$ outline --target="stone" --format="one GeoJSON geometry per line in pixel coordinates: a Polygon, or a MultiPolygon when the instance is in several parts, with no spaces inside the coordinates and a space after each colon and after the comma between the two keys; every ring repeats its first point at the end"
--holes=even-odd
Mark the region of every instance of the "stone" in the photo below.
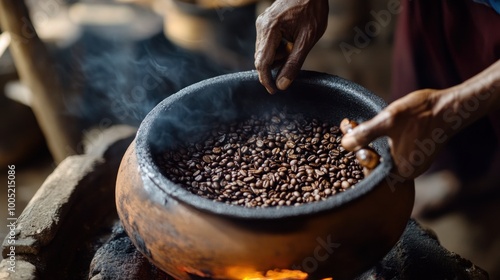
{"type": "MultiPolygon", "coordinates": [[[[80,155],[82,156],[71,156],[65,159],[46,180],[31,200],[17,220],[16,252],[21,253],[36,254],[39,252],[39,248],[46,245],[52,241],[61,223],[66,217],[73,203],[77,197],[77,189],[86,175],[92,173],[95,169],[96,165],[101,159],[96,156],[80,155]]],[[[4,258],[6,257],[8,245],[4,240],[2,253],[4,258]]]]}
{"type": "Polygon", "coordinates": [[[32,264],[26,261],[20,260],[15,260],[15,273],[8,269],[11,267],[8,260],[4,258],[0,264],[0,280],[35,280],[39,278],[36,275],[36,267],[32,264]]]}
{"type": "Polygon", "coordinates": [[[90,265],[89,276],[89,280],[114,279],[132,280],[141,279],[160,280],[171,279],[163,272],[150,263],[147,258],[142,255],[135,247],[119,222],[115,225],[111,237],[97,251],[92,260],[90,265]]]}
{"type": "MultiPolygon", "coordinates": [[[[128,127],[118,126],[101,131],[100,138],[93,138],[88,154],[69,157],[59,164],[52,174],[48,176],[38,191],[16,221],[15,237],[16,257],[20,260],[37,265],[39,277],[46,279],[65,279],[82,274],[86,277],[88,273],[89,262],[97,248],[93,249],[94,245],[88,238],[96,238],[104,229],[111,230],[111,222],[117,218],[116,209],[114,205],[114,185],[118,167],[124,152],[132,140],[135,130],[128,127]]],[[[5,259],[10,250],[6,239],[2,245],[2,254],[5,259]]]]}
{"type": "Polygon", "coordinates": [[[484,280],[489,279],[488,273],[471,262],[454,253],[450,252],[440,245],[436,235],[432,231],[422,228],[415,220],[410,220],[404,233],[401,238],[392,250],[375,266],[356,279],[359,280],[386,279],[408,280],[417,279],[442,279],[471,280],[484,280]]]}

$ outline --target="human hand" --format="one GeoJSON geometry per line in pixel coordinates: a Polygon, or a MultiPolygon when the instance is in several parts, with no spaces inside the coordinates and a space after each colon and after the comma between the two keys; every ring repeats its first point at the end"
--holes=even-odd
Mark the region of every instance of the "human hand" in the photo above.
{"type": "Polygon", "coordinates": [[[299,0],[295,1],[285,0],[277,0],[257,18],[256,25],[257,32],[255,58],[255,66],[258,72],[260,81],[265,87],[269,93],[274,93],[278,90],[285,90],[291,83],[297,75],[307,55],[315,44],[326,30],[328,15],[328,0],[299,0]],[[271,72],[273,67],[280,67],[275,84],[271,72]]]}
{"type": "Polygon", "coordinates": [[[381,136],[388,136],[392,155],[395,162],[397,176],[402,179],[412,179],[423,173],[430,165],[433,159],[442,146],[454,132],[452,128],[454,123],[449,121],[451,117],[451,111],[447,110],[453,103],[451,89],[441,91],[429,89],[425,89],[411,93],[392,103],[372,119],[360,124],[342,138],[342,144],[345,149],[355,151],[367,146],[373,140],[381,136]]]}
{"type": "Polygon", "coordinates": [[[341,143],[347,150],[356,151],[367,145],[375,139],[381,136],[388,136],[392,155],[398,172],[399,179],[412,179],[423,173],[430,165],[439,150],[452,136],[471,123],[491,112],[500,110],[500,59],[488,68],[466,81],[456,86],[442,90],[424,89],[413,92],[393,102],[372,119],[360,124],[344,136],[341,143]]]}

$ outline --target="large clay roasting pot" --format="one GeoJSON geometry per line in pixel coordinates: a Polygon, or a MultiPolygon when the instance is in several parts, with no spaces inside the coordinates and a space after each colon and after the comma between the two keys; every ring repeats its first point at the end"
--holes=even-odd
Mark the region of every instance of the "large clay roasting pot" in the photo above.
{"type": "Polygon", "coordinates": [[[396,180],[391,174],[393,163],[386,139],[382,138],[373,142],[373,147],[382,157],[381,163],[354,188],[331,197],[326,200],[297,206],[260,208],[248,208],[216,202],[190,193],[164,176],[156,161],[156,156],[167,146],[171,147],[190,139],[216,122],[229,122],[239,117],[264,112],[285,106],[289,112],[296,112],[338,124],[344,117],[361,122],[374,116],[386,106],[383,101],[359,85],[336,76],[303,70],[288,90],[270,96],[259,82],[255,70],[220,76],[192,85],[165,99],[150,112],[141,124],[136,137],[123,158],[117,179],[116,200],[119,215],[127,232],[138,249],[158,267],[177,279],[250,279],[257,272],[292,270],[306,272],[311,280],[332,277],[336,280],[350,279],[372,266],[390,250],[400,237],[409,219],[414,199],[414,182],[396,180]]]}

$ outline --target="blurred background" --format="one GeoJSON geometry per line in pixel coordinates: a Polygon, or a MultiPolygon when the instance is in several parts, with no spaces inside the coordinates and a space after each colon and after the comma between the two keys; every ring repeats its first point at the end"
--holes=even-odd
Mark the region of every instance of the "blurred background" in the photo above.
{"type": "MultiPolygon", "coordinates": [[[[26,1],[34,27],[47,53],[37,46],[31,47],[21,37],[0,35],[0,168],[6,183],[7,165],[16,164],[17,206],[16,212],[18,216],[36,191],[65,155],[83,153],[85,145],[98,138],[101,132],[115,124],[138,126],[143,117],[161,100],[182,88],[198,81],[225,73],[253,69],[253,55],[255,39],[255,17],[273,2],[245,0],[121,0],[44,0],[40,1],[26,1]],[[67,120],[59,125],[49,121],[51,112],[19,78],[21,70],[30,79],[57,83],[58,103],[63,110],[57,118],[67,120]],[[53,144],[50,134],[41,132],[62,127],[78,132],[76,144],[71,146],[53,144]],[[14,63],[13,56],[13,49],[32,48],[27,61],[14,63]],[[46,53],[51,58],[49,64],[45,58],[46,53]]],[[[337,75],[359,83],[390,103],[390,86],[392,43],[397,14],[382,19],[376,14],[387,9],[387,0],[330,0],[329,26],[325,34],[312,51],[303,68],[337,75]]],[[[421,224],[435,231],[443,246],[488,271],[491,279],[500,279],[500,226],[496,217],[500,210],[500,195],[480,195],[454,200],[452,189],[457,183],[445,172],[424,175],[417,179],[417,198],[414,216],[421,224]]],[[[7,191],[2,186],[0,219],[7,221],[7,191]]],[[[55,90],[42,83],[39,87],[48,92],[55,90]]],[[[0,238],[7,234],[7,227],[0,227],[0,238]]],[[[27,24],[26,35],[34,34],[27,24]]]]}

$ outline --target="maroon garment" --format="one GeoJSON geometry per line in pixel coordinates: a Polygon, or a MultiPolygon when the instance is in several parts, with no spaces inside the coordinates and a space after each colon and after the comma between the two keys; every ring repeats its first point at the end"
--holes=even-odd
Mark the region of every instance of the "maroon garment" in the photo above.
{"type": "MultiPolygon", "coordinates": [[[[475,3],[471,0],[402,0],[402,11],[400,15],[395,37],[392,86],[394,100],[418,89],[429,88],[441,89],[450,87],[460,83],[477,74],[495,62],[500,59],[500,15],[491,8],[481,4],[475,3]]],[[[472,182],[478,178],[492,175],[496,180],[500,178],[500,112],[494,112],[463,130],[452,139],[437,159],[435,169],[442,165],[456,172],[459,177],[466,182],[472,182]]]]}

